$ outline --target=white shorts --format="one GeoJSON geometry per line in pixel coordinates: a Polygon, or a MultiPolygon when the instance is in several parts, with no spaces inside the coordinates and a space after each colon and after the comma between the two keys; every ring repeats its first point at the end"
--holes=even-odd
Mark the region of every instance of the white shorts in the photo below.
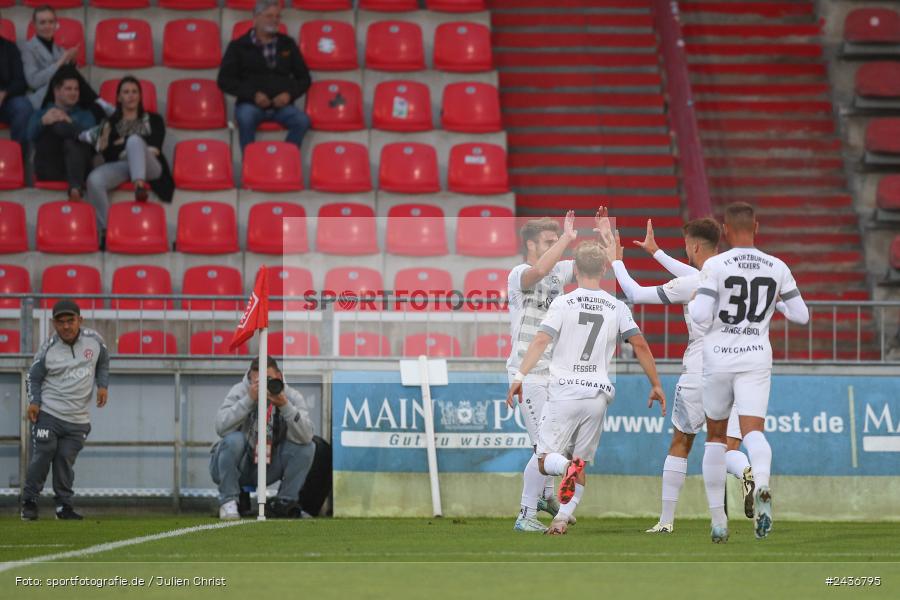
{"type": "MultiPolygon", "coordinates": [[[[681,375],[676,385],[671,418],[673,426],[684,434],[695,435],[701,431],[706,421],[706,416],[703,405],[702,388],[703,379],[701,373],[687,373],[681,375]]],[[[737,411],[737,407],[733,406],[729,418],[727,436],[742,439],[737,411]]]]}
{"type": "Polygon", "coordinates": [[[609,397],[602,393],[592,399],[550,401],[546,403],[541,421],[540,436],[537,451],[538,456],[544,456],[550,453],[560,453],[570,458],[578,457],[588,462],[592,462],[599,443],[606,411],[610,401],[609,397]]]}
{"type": "MultiPolygon", "coordinates": [[[[522,402],[517,404],[517,409],[520,413],[533,446],[538,445],[541,415],[548,398],[549,384],[549,377],[541,377],[528,375],[524,380],[522,386],[522,402]]],[[[514,376],[514,372],[508,372],[509,380],[511,386],[514,376]]]]}
{"type": "Polygon", "coordinates": [[[734,408],[739,416],[750,416],[765,418],[767,413],[771,382],[771,368],[737,373],[703,373],[703,405],[706,413],[712,420],[723,420],[728,418],[734,408]]]}

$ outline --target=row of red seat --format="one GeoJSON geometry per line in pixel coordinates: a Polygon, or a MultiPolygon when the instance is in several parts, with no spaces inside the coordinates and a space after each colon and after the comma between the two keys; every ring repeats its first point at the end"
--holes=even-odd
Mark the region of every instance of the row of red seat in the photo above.
{"type": "MultiPolygon", "coordinates": [[[[122,10],[150,8],[150,0],[90,0],[86,3],[82,0],[24,0],[24,5],[30,7],[48,5],[58,9],[66,9],[82,7],[86,4],[95,8],[122,10]]],[[[288,5],[298,10],[311,11],[341,11],[353,9],[353,0],[291,0],[287,2],[280,0],[283,7],[288,5]]],[[[359,0],[358,7],[363,10],[386,12],[405,12],[419,10],[419,0],[359,0]]],[[[445,12],[477,12],[487,9],[483,0],[426,0],[425,5],[430,10],[445,12]]],[[[161,8],[176,10],[202,10],[219,8],[221,0],[158,0],[157,5],[161,8]]],[[[224,7],[237,10],[253,10],[257,0],[225,0],[224,7]]],[[[10,7],[16,4],[15,0],[0,0],[0,7],[10,7]]]]}
{"type": "Polygon", "coordinates": [[[860,8],[850,11],[846,16],[844,28],[844,41],[856,44],[900,44],[900,12],[889,8],[860,8]]]}
{"type": "MultiPolygon", "coordinates": [[[[204,255],[227,254],[239,251],[237,216],[232,204],[214,201],[199,201],[183,204],[179,209],[175,247],[178,252],[204,255]]],[[[316,251],[325,254],[351,256],[379,254],[375,213],[370,205],[347,202],[337,202],[320,207],[316,231],[316,251]]],[[[309,249],[305,208],[298,203],[280,201],[258,203],[251,207],[247,227],[247,251],[273,255],[307,253],[309,249]]],[[[109,207],[106,243],[107,251],[125,254],[157,254],[170,250],[164,207],[155,203],[119,202],[109,207]]],[[[42,204],[37,216],[36,249],[43,253],[66,254],[96,252],[99,248],[94,209],[90,204],[59,201],[42,204]]],[[[391,208],[387,218],[386,253],[404,256],[441,256],[449,254],[444,214],[440,207],[424,204],[400,204],[391,208]]],[[[507,207],[469,204],[459,210],[456,228],[456,253],[461,256],[490,257],[514,256],[518,251],[514,214],[507,207]]],[[[13,202],[0,202],[0,255],[29,251],[24,206],[13,202]]]]}

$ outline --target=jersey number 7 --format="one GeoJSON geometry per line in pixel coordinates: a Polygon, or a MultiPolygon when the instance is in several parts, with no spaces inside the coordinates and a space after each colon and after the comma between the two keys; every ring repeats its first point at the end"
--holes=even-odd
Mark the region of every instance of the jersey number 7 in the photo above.
{"type": "Polygon", "coordinates": [[[584,348],[581,355],[581,361],[588,361],[593,351],[599,333],[604,321],[603,314],[581,312],[579,315],[579,325],[591,324],[591,328],[584,348]]]}
{"type": "Polygon", "coordinates": [[[769,277],[758,277],[751,280],[748,285],[747,279],[739,276],[729,276],[724,283],[726,288],[733,292],[728,303],[736,306],[735,314],[731,314],[728,310],[721,310],[718,316],[722,322],[733,325],[747,320],[754,323],[762,322],[770,307],[775,297],[777,286],[776,281],[769,277]],[[761,290],[765,286],[765,300],[763,308],[759,312],[761,290]],[[748,304],[748,287],[749,289],[749,307],[748,304]]]}

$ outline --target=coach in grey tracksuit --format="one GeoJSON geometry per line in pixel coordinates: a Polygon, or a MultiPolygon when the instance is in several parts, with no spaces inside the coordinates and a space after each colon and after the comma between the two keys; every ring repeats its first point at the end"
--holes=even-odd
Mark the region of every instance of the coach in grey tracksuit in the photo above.
{"type": "Polygon", "coordinates": [[[30,520],[37,518],[36,502],[52,465],[53,483],[58,519],[80,519],[70,505],[73,494],[74,463],[91,429],[88,409],[96,383],[98,408],[106,405],[109,374],[109,356],[103,340],[97,332],[81,327],[82,319],[78,305],[70,300],[63,300],[56,303],[53,309],[53,322],[56,333],[41,346],[30,369],[27,382],[28,416],[32,423],[31,440],[31,454],[23,495],[23,519],[30,520]]]}

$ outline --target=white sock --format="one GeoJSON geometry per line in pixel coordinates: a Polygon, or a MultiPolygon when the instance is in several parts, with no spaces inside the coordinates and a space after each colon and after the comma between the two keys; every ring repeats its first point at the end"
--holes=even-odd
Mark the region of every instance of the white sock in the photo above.
{"type": "Polygon", "coordinates": [[[540,472],[538,464],[538,458],[534,453],[526,466],[523,473],[523,490],[521,500],[521,510],[520,515],[527,518],[532,518],[536,516],[538,499],[544,484],[545,476],[540,472]]]}
{"type": "Polygon", "coordinates": [[[771,469],[772,453],[770,445],[761,431],[752,431],[744,437],[743,442],[747,450],[752,468],[753,466],[754,479],[757,489],[761,487],[769,487],[769,482],[771,469]]]}
{"type": "Polygon", "coordinates": [[[543,498],[548,499],[553,498],[556,493],[553,476],[547,476],[544,483],[543,498]]]}
{"type": "Polygon", "coordinates": [[[557,453],[550,453],[545,456],[543,461],[544,467],[544,472],[551,476],[560,475],[564,475],[569,464],[569,459],[562,455],[557,453]]]}
{"type": "Polygon", "coordinates": [[[713,525],[727,525],[727,516],[724,509],[725,495],[725,485],[727,475],[725,461],[726,445],[722,443],[706,442],[702,467],[704,482],[713,525]]]}
{"type": "Polygon", "coordinates": [[[674,523],[675,512],[681,489],[685,481],[687,469],[687,458],[677,457],[670,455],[665,458],[662,480],[662,509],[660,517],[660,522],[664,524],[670,524],[674,523]]]}
{"type": "Polygon", "coordinates": [[[746,455],[742,452],[738,450],[728,450],[725,456],[727,472],[739,479],[743,479],[743,473],[745,468],[750,466],[750,463],[746,455]]]}
{"type": "Polygon", "coordinates": [[[562,520],[564,517],[566,520],[573,515],[579,501],[584,491],[584,486],[576,483],[574,494],[568,503],[562,504],[558,513],[555,519],[562,520]]]}

